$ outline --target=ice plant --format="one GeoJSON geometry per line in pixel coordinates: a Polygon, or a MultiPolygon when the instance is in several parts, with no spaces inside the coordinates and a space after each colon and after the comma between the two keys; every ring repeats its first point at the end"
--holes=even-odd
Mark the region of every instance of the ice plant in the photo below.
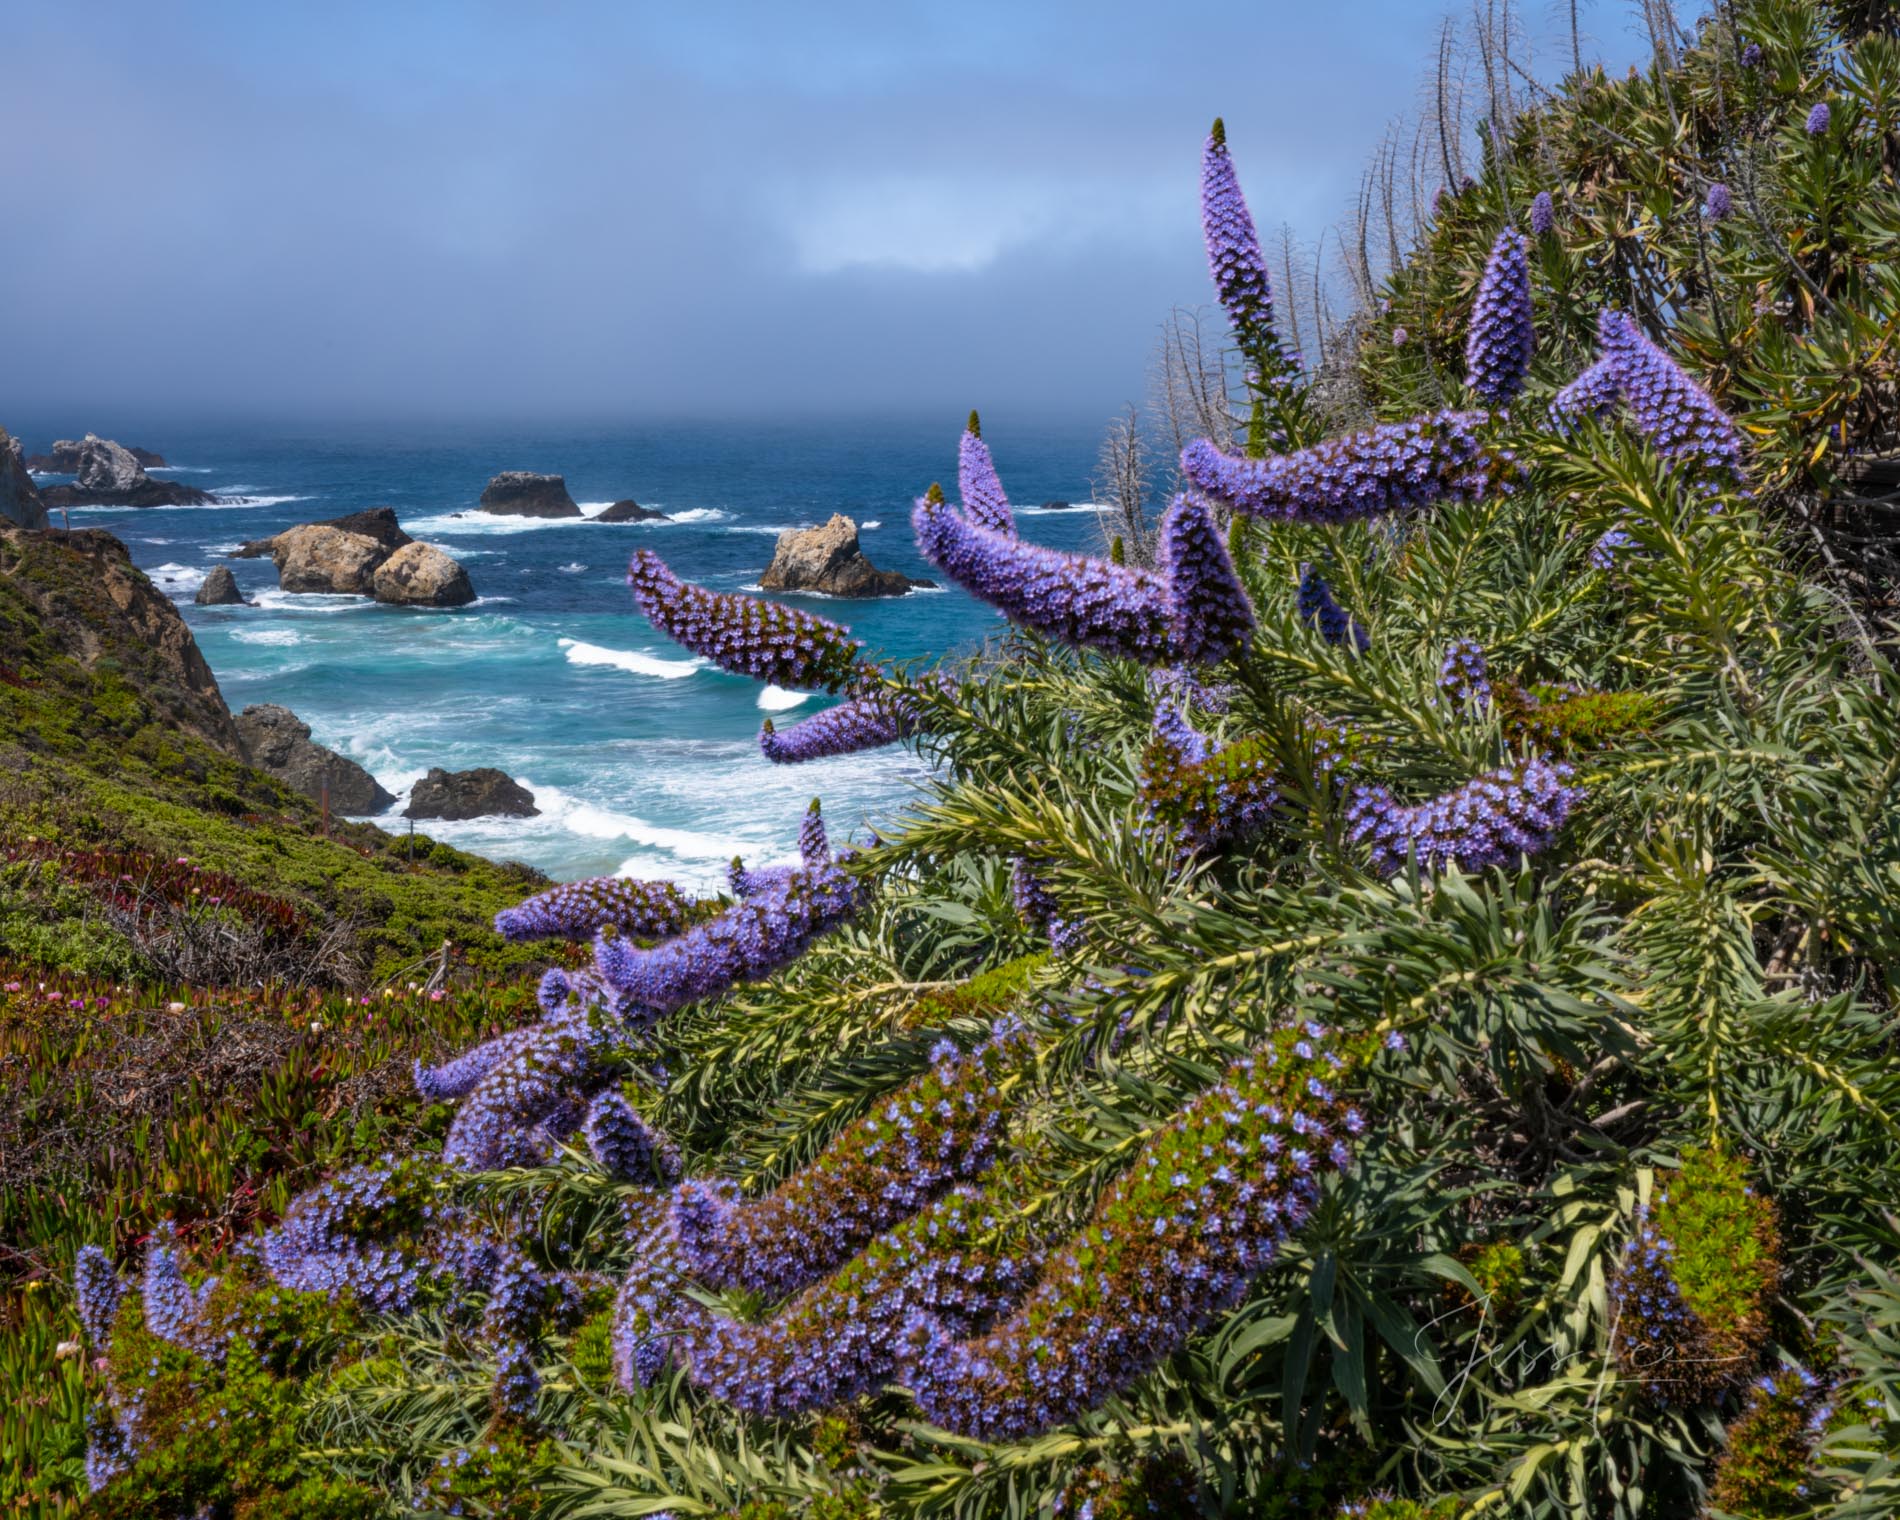
{"type": "Polygon", "coordinates": [[[961,507],[966,516],[978,525],[1000,533],[1014,535],[1016,531],[1014,517],[987,445],[981,437],[980,420],[976,411],[971,411],[966,430],[960,438],[958,476],[961,507]]]}
{"type": "Polygon", "coordinates": [[[1416,857],[1422,870],[1437,871],[1451,864],[1466,872],[1515,864],[1522,856],[1538,854],[1549,845],[1582,793],[1566,784],[1574,774],[1570,765],[1536,756],[1508,764],[1416,806],[1399,804],[1384,786],[1363,786],[1349,797],[1345,811],[1348,840],[1371,848],[1373,870],[1382,875],[1394,875],[1416,857]]]}
{"type": "Polygon", "coordinates": [[[1266,266],[1252,217],[1242,193],[1226,141],[1224,123],[1217,117],[1205,143],[1202,160],[1201,203],[1203,232],[1210,272],[1217,295],[1244,347],[1257,353],[1274,341],[1273,302],[1266,266]]]}
{"type": "Polygon", "coordinates": [[[1396,424],[1386,424],[1289,454],[1256,459],[1225,454],[1206,438],[1189,443],[1180,456],[1183,473],[1194,486],[1248,515],[1277,520],[1330,523],[1420,509],[1442,499],[1478,499],[1491,489],[1509,486],[1510,456],[1490,449],[1479,434],[1487,413],[1447,411],[1396,424]]]}
{"type": "Polygon", "coordinates": [[[1517,396],[1527,376],[1535,342],[1530,281],[1524,241],[1514,228],[1507,227],[1494,242],[1473,303],[1466,350],[1468,385],[1492,407],[1505,407],[1517,396]]]}
{"type": "Polygon", "coordinates": [[[634,937],[649,938],[672,934],[686,925],[693,904],[670,882],[646,882],[617,878],[595,878],[563,884],[495,915],[496,932],[510,940],[557,938],[589,941],[598,929],[609,926],[634,937]]]}
{"type": "Polygon", "coordinates": [[[963,1056],[947,1040],[932,1052],[932,1066],[841,1134],[816,1160],[763,1199],[743,1201],[730,1183],[689,1181],[678,1187],[671,1206],[670,1225],[682,1264],[695,1276],[717,1288],[739,1287],[776,1299],[818,1280],[879,1234],[915,1213],[943,1190],[987,1168],[1005,1120],[1002,1083],[1012,1043],[1004,1038],[963,1056]]]}
{"type": "Polygon", "coordinates": [[[1037,1286],[1012,1313],[985,1333],[965,1339],[925,1310],[912,1311],[900,1379],[928,1420],[958,1434],[984,1440],[1012,1440],[1036,1434],[1093,1409],[1179,1349],[1212,1316],[1239,1303],[1288,1235],[1306,1219],[1318,1196],[1322,1176],[1350,1164],[1347,1138],[1365,1127],[1339,1092],[1339,1058],[1318,1045],[1325,1032],[1313,1026],[1288,1030],[1233,1065],[1222,1079],[1152,1136],[1129,1169],[1102,1194],[1089,1224],[1048,1259],[1037,1286]]]}
{"type": "Polygon", "coordinates": [[[835,690],[857,678],[860,645],[844,627],[808,613],[748,597],[714,592],[679,580],[656,554],[643,549],[633,556],[627,577],[640,610],[663,634],[726,670],[788,688],[835,690]]]}
{"type": "Polygon", "coordinates": [[[1533,235],[1540,237],[1548,236],[1554,229],[1556,219],[1554,205],[1550,191],[1539,191],[1531,202],[1528,219],[1533,235]]]}
{"type": "Polygon", "coordinates": [[[1813,138],[1826,134],[1831,123],[1831,109],[1827,101],[1816,102],[1808,114],[1805,123],[1805,132],[1813,138]]]}
{"type": "Polygon", "coordinates": [[[1328,645],[1349,644],[1361,653],[1370,646],[1370,638],[1365,628],[1338,604],[1328,584],[1312,565],[1302,565],[1297,597],[1297,613],[1301,622],[1316,629],[1328,645]]]}
{"type": "Polygon", "coordinates": [[[1440,690],[1446,693],[1454,704],[1484,706],[1491,702],[1492,690],[1488,675],[1488,665],[1482,649],[1474,640],[1462,638],[1452,641],[1442,662],[1437,683],[1440,690]]]}
{"type": "Polygon", "coordinates": [[[109,1347],[113,1324],[126,1288],[104,1250],[93,1244],[80,1247],[74,1262],[74,1287],[77,1311],[86,1341],[96,1354],[101,1354],[109,1347]]]}
{"type": "Polygon", "coordinates": [[[1743,478],[1743,443],[1737,428],[1711,397],[1625,314],[1608,308],[1599,315],[1599,339],[1602,355],[1610,364],[1629,421],[1665,458],[1685,464],[1719,481],[1740,485],[1743,478]]]}
{"type": "Polygon", "coordinates": [[[1711,222],[1719,222],[1724,220],[1732,213],[1733,205],[1731,191],[1727,185],[1719,181],[1710,186],[1706,196],[1703,211],[1705,218],[1711,222]]]}

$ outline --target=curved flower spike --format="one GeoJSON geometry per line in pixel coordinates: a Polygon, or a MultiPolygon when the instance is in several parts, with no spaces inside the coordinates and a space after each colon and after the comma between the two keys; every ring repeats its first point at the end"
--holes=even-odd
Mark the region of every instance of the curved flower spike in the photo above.
{"type": "Polygon", "coordinates": [[[654,552],[641,550],[630,561],[628,580],[638,606],[655,627],[679,644],[729,671],[788,688],[837,690],[857,677],[860,645],[844,627],[802,611],[742,596],[718,593],[678,580],[654,552]]]}
{"type": "Polygon", "coordinates": [[[294,1199],[280,1223],[261,1238],[259,1255],[274,1281],[281,1287],[336,1296],[347,1289],[377,1314],[409,1309],[425,1277],[422,1264],[399,1248],[400,1241],[433,1218],[431,1179],[424,1171],[403,1168],[387,1160],[348,1168],[294,1199]]]}
{"type": "Polygon", "coordinates": [[[465,1096],[505,1058],[527,1038],[532,1026],[506,1031],[435,1067],[426,1067],[419,1058],[413,1064],[413,1078],[419,1096],[430,1102],[451,1100],[465,1096]]]}
{"type": "Polygon", "coordinates": [[[973,523],[947,505],[935,485],[914,507],[913,522],[919,547],[925,557],[977,597],[997,607],[1015,622],[1069,643],[1153,664],[1166,660],[1169,648],[1171,611],[1166,582],[1154,573],[1028,544],[1012,536],[973,523]]]}
{"type": "Polygon", "coordinates": [[[728,867],[728,879],[732,895],[739,899],[768,896],[785,890],[798,868],[789,866],[775,866],[747,869],[740,857],[735,856],[728,867]]]}
{"type": "Polygon", "coordinates": [[[1477,871],[1493,865],[1509,866],[1548,847],[1583,792],[1566,784],[1574,773],[1569,765],[1534,756],[1522,763],[1504,766],[1427,802],[1411,806],[1399,805],[1385,787],[1364,787],[1349,797],[1344,814],[1349,841],[1370,846],[1374,871],[1393,876],[1416,856],[1423,870],[1436,871],[1453,862],[1463,871],[1477,871]]]}
{"type": "Polygon", "coordinates": [[[1571,419],[1579,416],[1604,417],[1614,409],[1620,400],[1620,391],[1614,366],[1607,357],[1601,357],[1555,394],[1550,405],[1550,417],[1560,428],[1571,419]]]}
{"type": "Polygon", "coordinates": [[[103,1354],[109,1346],[114,1322],[126,1287],[118,1275],[105,1251],[96,1245],[88,1244],[80,1248],[74,1262],[74,1286],[78,1314],[86,1341],[95,1354],[103,1354]]]}
{"type": "Polygon", "coordinates": [[[685,926],[692,904],[671,882],[644,882],[618,878],[597,878],[565,883],[496,914],[495,928],[502,937],[513,941],[549,938],[590,940],[598,929],[611,926],[633,937],[652,938],[674,933],[685,926]]]}
{"type": "Polygon", "coordinates": [[[1014,517],[987,445],[981,438],[979,414],[972,409],[966,430],[960,439],[958,478],[962,509],[968,518],[980,526],[1013,536],[1016,532],[1014,517]]]}
{"type": "Polygon", "coordinates": [[[1599,339],[1603,356],[1612,368],[1631,423],[1663,456],[1739,485],[1743,482],[1743,441],[1734,424],[1710,396],[1670,356],[1648,338],[1627,314],[1607,309],[1599,315],[1599,339]]]}
{"type": "Polygon", "coordinates": [[[1529,212],[1529,222],[1534,235],[1540,237],[1548,236],[1554,229],[1556,220],[1554,204],[1550,192],[1546,190],[1538,193],[1532,200],[1529,212]]]}
{"type": "Polygon", "coordinates": [[[1324,442],[1292,454],[1256,459],[1225,454],[1206,438],[1191,442],[1180,455],[1183,474],[1199,489],[1250,515],[1279,520],[1335,522],[1421,508],[1441,499],[1480,499],[1490,488],[1509,489],[1513,470],[1510,454],[1489,449],[1478,435],[1487,413],[1446,411],[1324,442]]]}
{"type": "Polygon", "coordinates": [[[1467,343],[1467,383],[1488,405],[1506,407],[1521,390],[1528,372],[1535,343],[1529,270],[1523,238],[1509,226],[1495,240],[1474,300],[1467,343]]]}
{"type": "Polygon", "coordinates": [[[1159,528],[1158,568],[1166,581],[1169,603],[1169,632],[1172,658],[1190,664],[1215,664],[1243,644],[1255,625],[1254,610],[1205,501],[1178,494],[1164,515],[1159,528]]]}
{"type": "Polygon", "coordinates": [[[680,1172],[679,1151],[664,1134],[650,1127],[619,1091],[610,1088],[596,1096],[589,1107],[583,1129],[592,1156],[602,1169],[619,1180],[633,1182],[672,1182],[680,1172]]]}
{"type": "Polygon", "coordinates": [[[1250,347],[1274,340],[1273,299],[1262,249],[1227,146],[1223,120],[1216,118],[1203,149],[1201,196],[1203,231],[1210,272],[1218,297],[1236,331],[1250,347]]]}
{"type": "Polygon", "coordinates": [[[760,748],[768,760],[782,765],[877,749],[899,741],[917,731],[915,711],[903,697],[878,690],[849,700],[777,731],[768,719],[760,734],[760,748]]]}
{"type": "Polygon", "coordinates": [[[169,1221],[158,1226],[152,1233],[145,1262],[142,1289],[145,1328],[159,1338],[206,1356],[216,1356],[222,1347],[206,1322],[206,1311],[219,1279],[210,1278],[194,1291],[186,1281],[177,1246],[175,1228],[169,1221]]]}
{"type": "Polygon", "coordinates": [[[513,1032],[519,1037],[472,1087],[453,1121],[443,1147],[443,1161],[462,1169],[476,1171],[537,1164],[550,1158],[557,1141],[571,1135],[582,1119],[580,1087],[609,1041],[607,1032],[581,1011],[513,1032]]]}

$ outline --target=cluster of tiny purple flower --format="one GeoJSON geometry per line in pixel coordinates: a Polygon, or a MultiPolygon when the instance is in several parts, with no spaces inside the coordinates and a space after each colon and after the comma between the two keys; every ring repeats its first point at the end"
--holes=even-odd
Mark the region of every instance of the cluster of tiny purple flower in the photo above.
{"type": "Polygon", "coordinates": [[[590,1104],[582,1128],[591,1154],[598,1165],[611,1176],[626,1182],[649,1182],[665,1185],[678,1179],[682,1162],[677,1148],[664,1133],[649,1126],[619,1091],[611,1088],[598,1093],[590,1104]]]}
{"type": "Polygon", "coordinates": [[[798,763],[879,748],[898,742],[918,731],[917,705],[904,694],[877,690],[854,697],[778,732],[768,718],[761,731],[760,748],[767,759],[778,764],[798,763]]]}
{"type": "Polygon", "coordinates": [[[1826,101],[1816,102],[1808,114],[1805,123],[1806,133],[1813,138],[1826,134],[1831,124],[1831,107],[1826,101]]]}
{"type": "Polygon", "coordinates": [[[1717,182],[1710,185],[1704,202],[1703,213],[1705,218],[1712,223],[1724,221],[1732,214],[1733,207],[1732,194],[1726,183],[1717,182]]]}
{"type": "Polygon", "coordinates": [[[1370,637],[1364,626],[1346,612],[1336,600],[1327,581],[1310,565],[1302,565],[1297,597],[1297,614],[1301,622],[1316,629],[1328,645],[1348,645],[1361,653],[1370,647],[1370,637]]]}
{"type": "Polygon", "coordinates": [[[145,1328],[159,1338],[213,1360],[222,1360],[224,1337],[207,1313],[219,1279],[210,1277],[194,1290],[186,1280],[174,1226],[168,1221],[156,1226],[148,1243],[142,1282],[142,1303],[145,1328]]]}
{"type": "Polygon", "coordinates": [[[1258,355],[1274,343],[1273,296],[1255,225],[1238,181],[1237,173],[1227,147],[1224,123],[1217,117],[1205,143],[1202,164],[1201,203],[1204,240],[1211,276],[1220,302],[1245,350],[1258,355]]]}
{"type": "Polygon", "coordinates": [[[671,882],[647,882],[616,878],[595,878],[563,884],[496,914],[495,928],[503,938],[515,941],[555,938],[575,940],[590,940],[600,928],[611,927],[628,936],[650,938],[675,933],[685,925],[693,904],[671,882]]]}
{"type": "Polygon", "coordinates": [[[1461,637],[1450,644],[1441,666],[1436,685],[1458,706],[1489,706],[1492,698],[1492,689],[1488,674],[1488,664],[1482,648],[1476,641],[1461,637]]]}
{"type": "Polygon", "coordinates": [[[1016,531],[1014,517],[987,444],[982,440],[978,413],[972,409],[967,427],[959,442],[958,480],[962,512],[978,526],[1013,536],[1016,531]]]}
{"type": "Polygon", "coordinates": [[[1599,340],[1602,356],[1609,361],[1630,422],[1665,458],[1686,464],[1721,483],[1742,484],[1744,445],[1735,425],[1708,394],[1626,314],[1607,309],[1599,315],[1599,340]]]}
{"type": "Polygon", "coordinates": [[[1347,1138],[1364,1130],[1363,1120],[1340,1096],[1341,1059],[1321,1046],[1325,1031],[1312,1026],[1288,1030],[1230,1069],[1222,1082],[1198,1098],[1151,1138],[1130,1169],[1104,1192],[1088,1225],[1047,1259],[1038,1284],[1015,1310],[985,1333],[964,1339],[924,1308],[911,1311],[899,1377],[927,1419],[955,1433],[984,1440],[1015,1440],[1063,1423],[1106,1400],[1180,1348],[1212,1316],[1239,1303],[1285,1239],[1311,1213],[1324,1175],[1350,1164],[1347,1138]]]}
{"type": "Polygon", "coordinates": [[[1011,883],[1012,901],[1019,915],[1030,927],[1040,929],[1048,936],[1052,950],[1059,956],[1072,954],[1080,950],[1085,942],[1085,931],[1081,920],[1064,916],[1051,893],[1038,875],[1035,862],[1018,856],[1011,862],[1011,883]]]}
{"type": "Polygon", "coordinates": [[[125,1292],[125,1286],[106,1252],[97,1245],[89,1244],[81,1247],[75,1258],[74,1283],[77,1311],[85,1338],[95,1355],[103,1355],[109,1347],[114,1323],[125,1292]]]}
{"type": "Polygon", "coordinates": [[[671,639],[728,671],[791,688],[837,690],[858,678],[860,644],[841,626],[808,613],[748,597],[718,593],[678,580],[657,555],[644,549],[633,556],[627,577],[638,607],[654,626],[671,639]]]}
{"type": "Polygon", "coordinates": [[[1548,236],[1555,229],[1556,217],[1553,200],[1549,191],[1539,191],[1532,201],[1529,210],[1529,222],[1533,235],[1540,237],[1548,236]]]}
{"type": "Polygon", "coordinates": [[[1268,824],[1279,795],[1274,769],[1254,741],[1244,740],[1218,745],[1193,728],[1171,702],[1162,701],[1156,708],[1151,739],[1143,754],[1138,793],[1148,823],[1174,840],[1178,860],[1209,856],[1258,834],[1268,824]]]}
{"type": "Polygon", "coordinates": [[[1566,784],[1574,773],[1569,765],[1536,756],[1504,766],[1418,805],[1399,805],[1384,786],[1362,786],[1349,797],[1344,814],[1349,842],[1370,847],[1374,872],[1390,876],[1416,858],[1422,870],[1439,871],[1452,864],[1467,872],[1515,864],[1521,857],[1542,852],[1561,828],[1582,792],[1566,784]]]}
{"type": "Polygon", "coordinates": [[[1332,439],[1294,453],[1258,459],[1225,454],[1206,438],[1189,443],[1180,456],[1183,474],[1193,485],[1242,512],[1269,519],[1329,523],[1420,509],[1443,499],[1477,500],[1493,489],[1510,489],[1515,469],[1508,453],[1491,450],[1479,434],[1487,413],[1447,411],[1332,439]]]}
{"type": "Polygon", "coordinates": [[[607,1016],[595,1008],[578,1008],[504,1035],[462,1058],[467,1070],[485,1068],[467,1090],[443,1145],[444,1162],[469,1171],[539,1165],[551,1159],[559,1142],[572,1135],[583,1118],[586,1088],[614,1035],[607,1016]]]}
{"type": "Polygon", "coordinates": [[[1467,338],[1467,384],[1491,407],[1507,407],[1520,391],[1527,376],[1535,344],[1530,278],[1524,240],[1513,228],[1506,227],[1494,243],[1474,299],[1467,338]]]}
{"type": "Polygon", "coordinates": [[[294,1199],[279,1224],[264,1234],[259,1244],[259,1259],[279,1287],[336,1296],[348,1290],[372,1313],[400,1313],[410,1308],[429,1275],[421,1242],[444,1218],[436,1203],[434,1169],[386,1156],[378,1162],[349,1167],[294,1199]]]}

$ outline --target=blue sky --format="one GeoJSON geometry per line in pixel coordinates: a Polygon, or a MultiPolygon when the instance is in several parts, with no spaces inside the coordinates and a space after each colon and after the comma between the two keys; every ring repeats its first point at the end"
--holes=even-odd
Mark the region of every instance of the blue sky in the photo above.
{"type": "MultiPolygon", "coordinates": [[[[1195,205],[1198,149],[1211,116],[1223,114],[1257,219],[1314,237],[1348,208],[1359,171],[1391,118],[1414,107],[1442,10],[1430,0],[994,4],[332,3],[94,4],[84,0],[8,0],[0,159],[10,230],[0,242],[0,411],[131,407],[205,414],[562,417],[1007,406],[1059,415],[1100,414],[1139,394],[1156,326],[1170,306],[1207,300],[1195,205]]],[[[1620,64],[1637,53],[1622,0],[1584,5],[1599,53],[1620,64]]]]}

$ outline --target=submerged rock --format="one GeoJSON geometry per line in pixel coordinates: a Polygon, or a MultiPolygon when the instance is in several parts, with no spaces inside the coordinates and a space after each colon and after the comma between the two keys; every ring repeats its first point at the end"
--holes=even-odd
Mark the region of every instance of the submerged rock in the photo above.
{"type": "Polygon", "coordinates": [[[643,507],[630,499],[615,502],[590,520],[594,522],[607,523],[653,520],[666,520],[667,514],[658,510],[643,507]]]}
{"type": "Polygon", "coordinates": [[[505,471],[494,476],[482,493],[480,504],[484,511],[495,514],[553,518],[579,517],[583,515],[566,488],[564,476],[520,471],[505,471]]]}
{"type": "Polygon", "coordinates": [[[403,817],[455,821],[488,816],[530,817],[540,814],[532,793],[497,768],[482,767],[456,773],[435,767],[412,787],[409,805],[404,809],[403,817]]]}
{"type": "Polygon", "coordinates": [[[375,568],[371,581],[372,594],[381,602],[398,605],[459,606],[473,601],[476,594],[463,565],[432,545],[412,542],[394,551],[375,568]]]}
{"type": "Polygon", "coordinates": [[[854,598],[902,595],[914,587],[932,587],[934,582],[876,568],[861,552],[857,522],[842,514],[834,514],[825,525],[805,530],[789,530],[779,536],[771,564],[760,579],[761,588],[768,591],[802,591],[854,598]]]}
{"type": "Polygon", "coordinates": [[[1061,510],[1071,510],[1075,504],[1065,500],[1050,500],[1041,504],[1043,509],[1052,511],[1061,510]]]}
{"type": "Polygon", "coordinates": [[[23,460],[19,442],[0,427],[0,520],[26,529],[42,529],[48,525],[46,509],[23,460]]]}
{"type": "Polygon", "coordinates": [[[242,605],[244,599],[231,571],[227,566],[218,565],[209,572],[194,599],[198,605],[242,605]]]}
{"type": "Polygon", "coordinates": [[[310,727],[288,709],[274,704],[257,704],[246,707],[235,719],[247,759],[254,765],[311,800],[327,803],[333,812],[348,816],[364,816],[382,812],[397,800],[356,762],[310,740],[310,727]]]}

